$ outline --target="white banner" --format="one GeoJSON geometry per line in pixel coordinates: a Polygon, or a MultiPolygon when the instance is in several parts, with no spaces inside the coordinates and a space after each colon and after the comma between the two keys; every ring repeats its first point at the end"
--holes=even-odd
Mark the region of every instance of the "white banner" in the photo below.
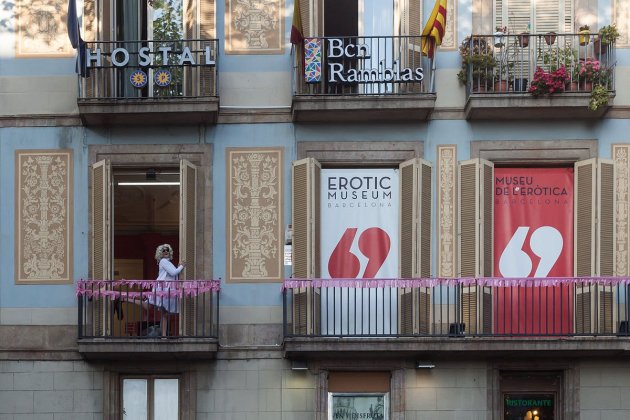
{"type": "MultiPolygon", "coordinates": [[[[365,279],[398,277],[399,251],[399,188],[398,169],[322,169],[321,175],[321,269],[323,278],[352,278],[365,279]]],[[[395,334],[397,330],[397,291],[389,289],[363,289],[330,288],[322,290],[322,334],[395,334]]]]}

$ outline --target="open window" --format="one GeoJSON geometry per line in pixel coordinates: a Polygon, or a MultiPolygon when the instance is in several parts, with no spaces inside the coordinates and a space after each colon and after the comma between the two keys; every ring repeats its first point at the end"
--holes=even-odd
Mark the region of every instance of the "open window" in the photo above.
{"type": "Polygon", "coordinates": [[[305,37],[328,37],[326,43],[322,42],[320,46],[322,51],[325,92],[332,94],[387,94],[398,93],[404,90],[416,92],[422,91],[419,76],[409,74],[405,77],[396,77],[394,83],[394,72],[414,71],[422,67],[421,41],[422,1],[415,0],[301,0],[302,21],[305,37]],[[330,42],[336,42],[335,46],[341,48],[334,51],[330,42]],[[356,71],[356,80],[349,74],[356,71]],[[344,47],[350,54],[341,53],[344,47]]]}
{"type": "MultiPolygon", "coordinates": [[[[395,169],[367,168],[325,168],[314,157],[293,162],[293,278],[379,278],[381,273],[390,273],[383,277],[429,277],[431,272],[431,202],[432,168],[430,163],[418,158],[403,162],[395,169]],[[334,209],[360,211],[381,206],[383,202],[393,214],[385,217],[393,226],[378,225],[363,226],[358,221],[350,227],[324,226],[322,211],[331,213],[334,209]],[[354,193],[360,202],[343,201],[352,199],[354,193]],[[373,257],[380,265],[371,267],[373,257]],[[381,258],[369,255],[374,250],[381,258]],[[367,182],[379,187],[369,188],[367,182]],[[395,257],[392,262],[387,259],[390,255],[395,257]],[[377,242],[382,245],[370,247],[377,242]]],[[[322,296],[326,289],[294,289],[293,300],[293,334],[406,334],[429,333],[431,328],[430,292],[428,288],[395,290],[386,292],[381,290],[366,298],[368,292],[341,290],[334,296],[322,296]],[[377,299],[382,300],[378,314],[364,315],[365,310],[377,299]],[[377,323],[370,317],[383,316],[377,323]]],[[[327,220],[338,218],[333,214],[329,214],[327,220]]],[[[362,222],[367,220],[366,215],[361,215],[362,222]]]]}
{"type": "Polygon", "coordinates": [[[212,66],[198,66],[179,65],[184,45],[189,48],[195,60],[199,61],[207,47],[212,51],[212,59],[216,59],[215,30],[215,2],[194,0],[84,0],[84,11],[85,39],[90,41],[89,49],[100,48],[105,55],[110,54],[116,47],[128,50],[129,60],[127,66],[114,68],[112,73],[107,72],[91,74],[86,86],[87,96],[137,98],[197,96],[214,95],[216,68],[212,66]],[[151,61],[148,65],[138,51],[143,47],[149,47],[151,61]],[[143,71],[147,80],[137,79],[136,85],[129,82],[136,71],[143,71]],[[170,48],[166,56],[160,51],[160,47],[170,48]],[[167,71],[158,74],[162,69],[167,71]]]}
{"type": "MultiPolygon", "coordinates": [[[[92,278],[96,280],[154,280],[157,276],[158,270],[155,259],[155,250],[159,244],[169,243],[174,248],[175,262],[186,261],[187,265],[180,275],[180,279],[197,280],[197,167],[185,159],[181,159],[179,166],[114,166],[107,160],[98,161],[92,167],[92,184],[91,199],[92,221],[91,243],[92,251],[92,278]]],[[[95,303],[95,334],[101,334],[122,336],[130,334],[129,327],[153,321],[160,322],[145,314],[141,305],[130,302],[119,303],[117,317],[106,316],[105,308],[109,306],[108,298],[99,298],[95,303]]],[[[193,329],[195,310],[192,299],[183,298],[181,310],[168,321],[185,334],[193,329]]],[[[149,325],[141,325],[136,328],[147,328],[149,325]]]]}

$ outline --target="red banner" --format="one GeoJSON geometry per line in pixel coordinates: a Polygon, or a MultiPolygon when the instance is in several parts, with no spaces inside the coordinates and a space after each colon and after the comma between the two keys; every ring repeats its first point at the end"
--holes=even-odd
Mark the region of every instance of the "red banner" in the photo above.
{"type": "MultiPolygon", "coordinates": [[[[573,275],[573,168],[495,168],[494,198],[494,272],[496,277],[569,277],[573,275]]],[[[567,333],[572,331],[572,307],[567,307],[568,295],[573,293],[569,285],[527,288],[515,287],[495,289],[494,305],[495,333],[567,333]]]]}

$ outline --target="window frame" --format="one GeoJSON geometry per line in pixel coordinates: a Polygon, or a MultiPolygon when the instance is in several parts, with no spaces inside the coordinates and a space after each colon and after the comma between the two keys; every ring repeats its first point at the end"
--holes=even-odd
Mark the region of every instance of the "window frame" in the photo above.
{"type": "MultiPolygon", "coordinates": [[[[181,159],[187,160],[196,165],[198,170],[197,179],[195,216],[198,233],[196,239],[196,261],[195,272],[198,279],[208,278],[212,272],[212,215],[210,210],[212,206],[212,161],[213,149],[211,144],[191,144],[181,145],[163,144],[157,145],[89,145],[89,168],[95,163],[107,159],[111,164],[112,169],[126,168],[143,169],[149,169],[158,166],[169,167],[178,167],[181,159]]],[[[89,236],[91,239],[94,226],[91,198],[88,202],[88,216],[89,236]]],[[[94,180],[89,175],[88,180],[88,197],[92,196],[93,184],[94,180]]],[[[92,258],[89,258],[88,271],[91,279],[93,274],[92,258]]],[[[92,241],[88,240],[89,255],[93,254],[92,241]]],[[[111,259],[110,263],[113,264],[113,254],[110,254],[111,259]]]]}
{"type": "Polygon", "coordinates": [[[197,404],[196,400],[197,386],[197,374],[195,366],[174,362],[165,363],[145,362],[133,364],[119,361],[106,366],[103,372],[103,420],[120,420],[122,407],[122,378],[141,378],[145,377],[168,378],[179,378],[179,420],[193,420],[196,416],[197,404]]]}
{"type": "Polygon", "coordinates": [[[156,374],[143,375],[139,374],[122,374],[119,378],[119,414],[122,419],[124,406],[123,407],[124,393],[124,381],[128,379],[139,379],[147,381],[147,401],[146,399],[148,420],[152,420],[156,417],[153,409],[155,398],[155,381],[161,379],[178,379],[178,420],[182,418],[182,379],[181,375],[174,374],[162,374],[164,375],[156,374]]]}
{"type": "Polygon", "coordinates": [[[533,362],[527,365],[523,362],[501,363],[491,366],[488,373],[491,386],[489,390],[489,398],[492,403],[491,409],[493,413],[492,418],[504,420],[503,411],[504,407],[503,396],[506,392],[542,393],[547,392],[555,392],[556,396],[555,409],[556,420],[574,419],[576,410],[579,406],[579,394],[573,391],[579,388],[579,375],[576,370],[576,366],[563,360],[546,360],[542,362],[533,362]],[[517,389],[509,383],[504,386],[504,377],[514,376],[537,375],[543,376],[560,375],[560,383],[557,387],[547,386],[539,387],[527,386],[517,389]]]}

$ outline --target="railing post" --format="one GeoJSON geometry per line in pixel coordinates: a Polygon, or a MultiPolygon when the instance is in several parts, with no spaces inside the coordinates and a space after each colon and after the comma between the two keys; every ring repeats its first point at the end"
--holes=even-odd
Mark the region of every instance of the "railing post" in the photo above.
{"type": "Polygon", "coordinates": [[[288,336],[287,335],[287,289],[283,288],[282,294],[283,304],[283,338],[288,336]]]}
{"type": "Polygon", "coordinates": [[[84,296],[80,294],[77,296],[78,302],[78,338],[82,338],[83,336],[83,302],[84,296]]]}

